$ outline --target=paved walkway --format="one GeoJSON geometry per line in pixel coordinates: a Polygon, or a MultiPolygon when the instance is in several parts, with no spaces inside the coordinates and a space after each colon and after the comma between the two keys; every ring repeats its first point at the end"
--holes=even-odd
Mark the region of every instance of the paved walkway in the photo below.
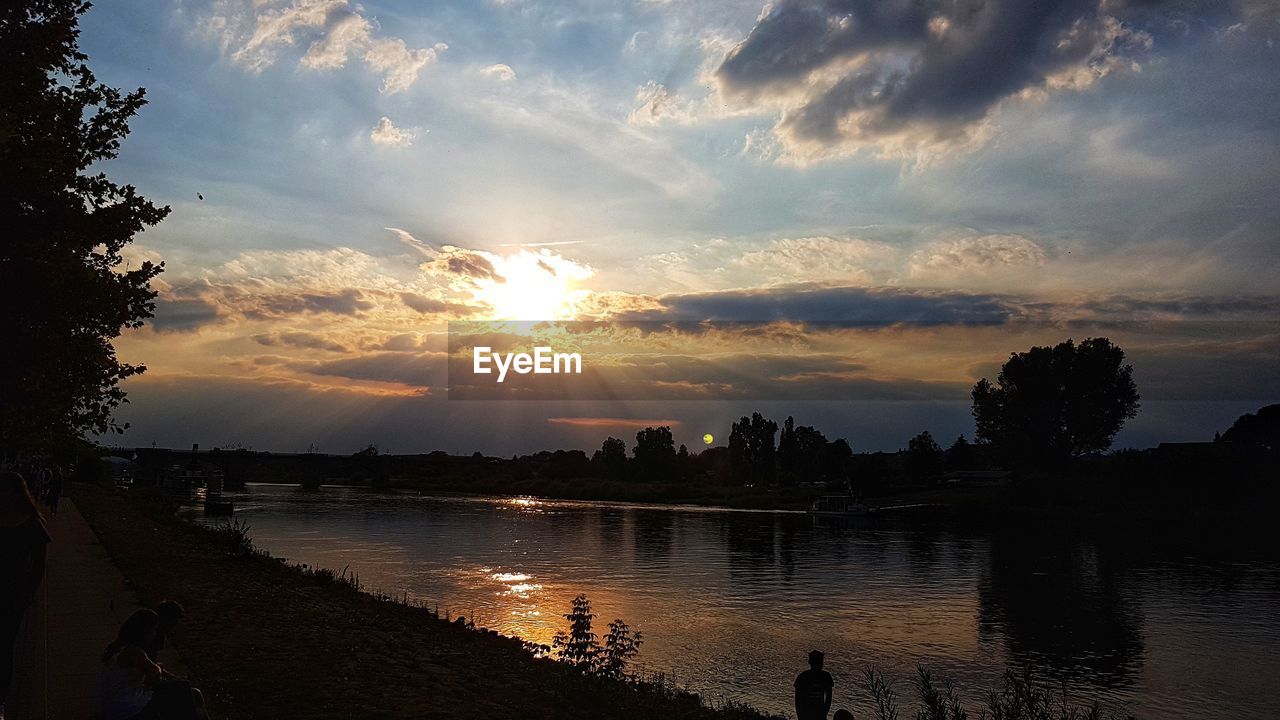
{"type": "MultiPolygon", "coordinates": [[[[51,518],[49,528],[53,541],[49,546],[45,579],[27,619],[26,648],[18,662],[14,693],[4,720],[87,720],[95,715],[101,652],[116,634],[123,620],[138,607],[137,598],[71,500],[63,499],[59,513],[51,518]]],[[[180,673],[172,649],[165,649],[166,666],[180,673]]]]}

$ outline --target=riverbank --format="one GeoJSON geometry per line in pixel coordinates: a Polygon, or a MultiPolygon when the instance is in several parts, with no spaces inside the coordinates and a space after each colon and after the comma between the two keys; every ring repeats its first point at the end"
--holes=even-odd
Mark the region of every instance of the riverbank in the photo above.
{"type": "Polygon", "coordinates": [[[520,641],[451,624],[421,609],[369,595],[327,573],[308,572],[260,554],[233,553],[229,535],[178,519],[164,503],[96,486],[76,484],[70,494],[144,604],[175,598],[188,612],[176,636],[194,681],[203,688],[217,716],[243,718],[531,718],[674,718],[734,720],[767,717],[745,708],[712,709],[702,706],[694,696],[657,684],[637,685],[584,677],[557,663],[533,658],[520,641]]]}

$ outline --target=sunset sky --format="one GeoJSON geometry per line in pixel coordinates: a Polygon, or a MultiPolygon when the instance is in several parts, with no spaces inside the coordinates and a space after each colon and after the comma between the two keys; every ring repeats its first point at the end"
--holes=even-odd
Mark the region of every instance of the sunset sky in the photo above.
{"type": "Polygon", "coordinates": [[[112,0],[84,16],[81,43],[100,79],[127,88],[146,86],[148,100],[118,158],[102,169],[174,212],[135,242],[129,261],[165,260],[155,321],[119,339],[121,358],[149,365],[119,416],[133,427],[115,443],[350,452],[373,442],[387,450],[510,453],[557,447],[594,448],[609,433],[629,439],[645,422],[673,422],[677,441],[696,446],[705,431],[725,438],[732,418],[756,410],[814,425],[862,450],[896,449],[924,428],[946,442],[971,430],[966,387],[993,373],[1011,350],[1104,333],[1129,350],[1144,409],[1118,439],[1121,446],[1207,438],[1242,413],[1280,399],[1280,46],[1280,6],[1266,0],[1207,2],[1141,0],[882,2],[549,2],[530,0],[423,2],[112,0]],[[684,382],[689,400],[600,400],[448,402],[442,363],[449,320],[778,320],[800,337],[687,337],[657,383],[684,382]],[[756,363],[786,391],[734,395],[732,376],[745,363],[756,363]],[[829,321],[867,323],[855,334],[814,324],[829,321]]]}

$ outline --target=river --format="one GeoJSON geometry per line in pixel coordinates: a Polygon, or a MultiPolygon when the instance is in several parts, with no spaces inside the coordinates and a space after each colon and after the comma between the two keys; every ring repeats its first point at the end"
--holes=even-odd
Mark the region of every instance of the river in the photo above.
{"type": "Polygon", "coordinates": [[[251,485],[245,493],[231,493],[256,545],[288,561],[358,573],[364,588],[403,596],[508,634],[548,644],[575,594],[589,595],[602,636],[610,619],[621,618],[645,636],[640,661],[646,670],[663,672],[716,700],[730,698],[773,712],[790,712],[790,684],[810,649],[822,649],[837,683],[834,707],[849,707],[866,718],[860,670],[871,663],[897,678],[897,689],[908,707],[916,662],[955,680],[973,715],[987,689],[998,687],[1004,668],[1029,664],[1081,703],[1098,698],[1106,708],[1147,718],[1280,718],[1280,697],[1269,687],[1280,674],[1280,563],[1263,559],[1222,561],[1157,547],[1115,533],[1102,538],[1049,528],[965,531],[885,519],[844,528],[817,525],[805,514],[523,499],[441,497],[332,487],[310,492],[283,485],[251,485]]]}

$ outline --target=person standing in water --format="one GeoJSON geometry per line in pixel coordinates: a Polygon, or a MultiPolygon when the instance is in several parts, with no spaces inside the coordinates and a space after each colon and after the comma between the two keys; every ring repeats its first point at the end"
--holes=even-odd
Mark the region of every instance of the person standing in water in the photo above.
{"type": "Polygon", "coordinates": [[[23,477],[15,471],[0,472],[0,712],[4,707],[10,691],[14,668],[15,648],[26,611],[33,601],[44,574],[47,545],[50,539],[42,516],[23,477]]]}
{"type": "Polygon", "coordinates": [[[810,668],[798,675],[795,681],[795,707],[798,720],[826,720],[831,706],[834,681],[830,673],[823,670],[824,656],[822,652],[814,650],[809,653],[808,660],[810,668]]]}

